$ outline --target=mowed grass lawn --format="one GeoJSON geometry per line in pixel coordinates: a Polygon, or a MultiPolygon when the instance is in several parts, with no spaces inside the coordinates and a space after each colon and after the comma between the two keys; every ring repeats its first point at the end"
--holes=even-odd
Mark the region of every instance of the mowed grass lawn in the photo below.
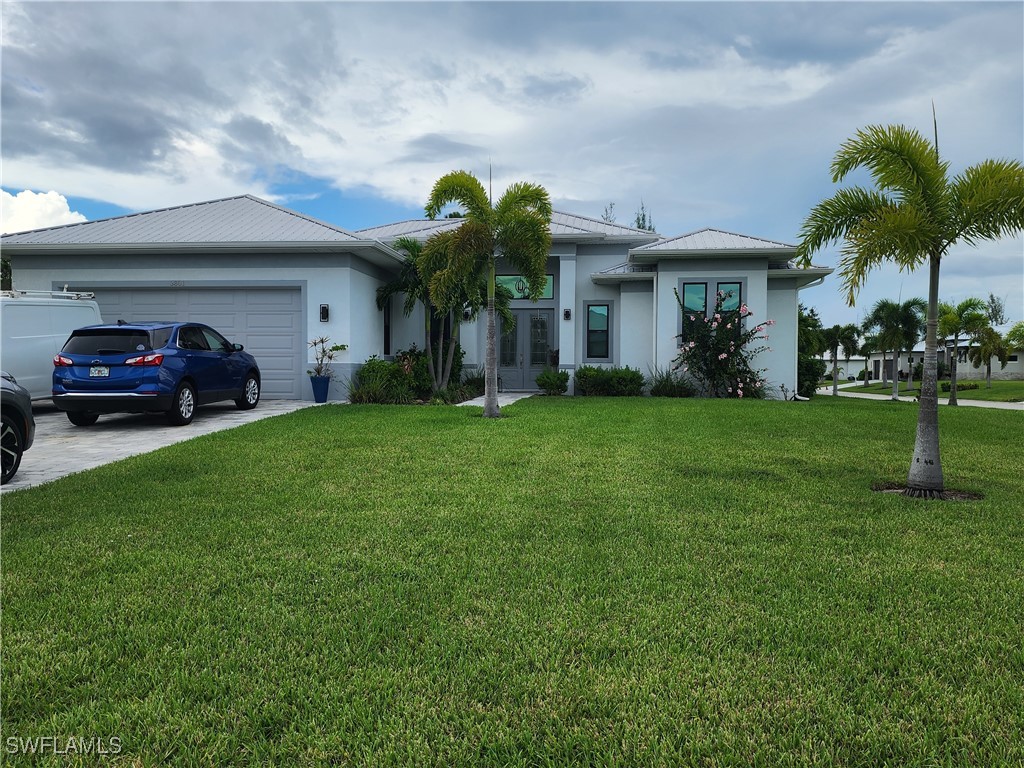
{"type": "MultiPolygon", "coordinates": [[[[1024,401],[1024,381],[993,380],[991,388],[986,387],[985,381],[976,382],[972,379],[971,383],[979,383],[979,389],[958,390],[958,400],[974,400],[1012,402],[1019,402],[1024,401]]],[[[892,395],[892,383],[885,385],[881,383],[870,383],[866,388],[861,381],[856,387],[843,388],[851,392],[892,395]]],[[[920,382],[915,380],[912,390],[908,390],[905,382],[901,382],[899,390],[901,396],[917,395],[920,388],[920,382]]],[[[940,402],[944,402],[951,394],[940,389],[938,395],[940,402]]],[[[830,379],[826,386],[831,386],[830,379]]]]}
{"type": "Polygon", "coordinates": [[[475,408],[339,406],[313,408],[202,438],[2,498],[3,737],[120,737],[123,750],[111,764],[269,765],[1020,765],[1024,759],[1024,527],[1022,519],[1022,413],[965,408],[941,411],[943,455],[948,486],[986,494],[980,502],[925,502],[871,491],[872,482],[903,481],[913,444],[916,406],[822,397],[807,403],[638,399],[531,399],[506,408],[504,420],[484,421],[475,408]]]}

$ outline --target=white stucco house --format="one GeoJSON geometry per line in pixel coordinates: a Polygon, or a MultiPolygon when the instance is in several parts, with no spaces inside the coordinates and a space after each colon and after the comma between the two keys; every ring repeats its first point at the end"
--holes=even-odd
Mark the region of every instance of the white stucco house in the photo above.
{"type": "MultiPolygon", "coordinates": [[[[254,354],[262,367],[264,397],[310,399],[308,340],[322,335],[349,346],[338,358],[332,398],[345,398],[348,379],[370,355],[387,356],[415,344],[423,346],[423,315],[403,316],[397,304],[384,313],[376,308],[376,289],[397,273],[403,256],[389,245],[400,235],[425,240],[436,231],[461,225],[458,219],[406,221],[349,232],[249,195],[2,236],[2,255],[11,259],[15,289],[93,291],[105,320],[189,319],[208,323],[254,354]]],[[[551,223],[552,242],[546,289],[541,300],[515,299],[516,330],[499,337],[499,372],[506,390],[536,389],[535,377],[557,353],[558,367],[571,371],[583,364],[635,367],[645,373],[655,367],[668,368],[676,356],[682,316],[674,290],[693,304],[692,311],[712,312],[716,290],[730,291],[754,313],[749,321],[775,320],[767,350],[756,361],[774,392],[795,391],[798,292],[830,275],[832,269],[794,267],[795,246],[711,229],[671,238],[586,217],[556,212],[551,223]]],[[[462,326],[465,366],[481,365],[484,357],[484,320],[462,326]]],[[[498,277],[516,293],[518,280],[499,260],[498,277]]]]}

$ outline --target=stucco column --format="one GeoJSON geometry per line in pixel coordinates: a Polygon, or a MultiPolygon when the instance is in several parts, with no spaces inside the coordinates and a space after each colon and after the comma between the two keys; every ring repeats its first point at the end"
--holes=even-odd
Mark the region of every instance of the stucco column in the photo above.
{"type": "Polygon", "coordinates": [[[576,336],[577,307],[576,302],[576,265],[575,254],[571,258],[563,254],[559,260],[559,293],[555,319],[558,329],[559,367],[572,370],[577,363],[576,346],[575,342],[576,336]],[[571,320],[564,319],[564,313],[566,309],[571,310],[571,320]]]}

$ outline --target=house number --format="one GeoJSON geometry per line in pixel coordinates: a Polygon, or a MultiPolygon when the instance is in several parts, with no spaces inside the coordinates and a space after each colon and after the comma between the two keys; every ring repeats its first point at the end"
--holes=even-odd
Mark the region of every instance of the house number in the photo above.
{"type": "Polygon", "coordinates": [[[173,287],[184,287],[185,285],[185,281],[179,280],[174,280],[170,282],[170,286],[173,287]]]}

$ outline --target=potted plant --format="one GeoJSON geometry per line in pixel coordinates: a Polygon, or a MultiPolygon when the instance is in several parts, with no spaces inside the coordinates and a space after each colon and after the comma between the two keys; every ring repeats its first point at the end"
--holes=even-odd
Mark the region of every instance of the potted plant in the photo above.
{"type": "Polygon", "coordinates": [[[347,349],[347,345],[341,344],[330,345],[330,338],[325,336],[309,340],[308,347],[314,351],[314,367],[306,372],[310,378],[315,403],[323,403],[327,401],[331,378],[335,375],[331,365],[336,353],[347,349]]]}

